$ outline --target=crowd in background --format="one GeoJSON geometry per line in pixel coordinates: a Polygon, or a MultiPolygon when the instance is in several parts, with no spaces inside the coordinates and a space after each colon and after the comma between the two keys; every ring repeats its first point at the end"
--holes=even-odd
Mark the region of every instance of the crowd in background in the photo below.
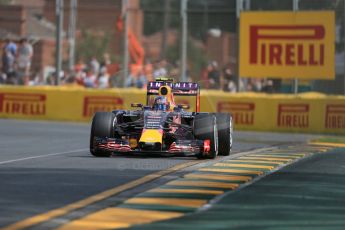
{"type": "MultiPolygon", "coordinates": [[[[123,72],[120,68],[120,65],[112,62],[109,54],[104,54],[101,61],[94,57],[88,60],[79,59],[73,69],[69,71],[61,71],[59,74],[59,85],[90,88],[97,88],[102,89],[124,87],[146,88],[147,82],[152,81],[159,77],[166,76],[171,77],[178,81],[180,80],[180,68],[179,63],[172,64],[163,59],[153,62],[147,61],[143,66],[129,65],[129,75],[123,80],[123,72]]],[[[32,46],[27,39],[22,39],[18,45],[8,38],[2,48],[2,69],[0,79],[0,84],[25,85],[56,85],[57,77],[54,71],[50,72],[47,76],[43,76],[43,72],[37,72],[31,71],[31,64],[33,55],[33,50],[32,46]]],[[[202,89],[213,89],[233,93],[240,91],[250,91],[271,93],[276,91],[273,80],[261,79],[241,79],[237,84],[236,77],[230,65],[220,67],[216,61],[210,61],[201,72],[200,76],[190,77],[187,69],[186,76],[188,81],[200,82],[202,89]]]]}
{"type": "MultiPolygon", "coordinates": [[[[60,72],[60,84],[70,86],[80,86],[88,88],[98,88],[102,89],[107,88],[132,87],[139,88],[146,88],[147,82],[152,81],[159,77],[168,76],[175,71],[174,68],[170,69],[167,68],[167,62],[163,59],[154,63],[147,62],[142,66],[130,65],[128,76],[123,80],[123,71],[120,69],[119,64],[111,62],[109,54],[104,54],[103,60],[99,61],[94,57],[86,63],[83,59],[79,60],[72,72],[60,72]]],[[[54,72],[48,78],[47,84],[54,85],[56,77],[54,72]]]]}
{"type": "Polygon", "coordinates": [[[266,79],[248,78],[240,78],[237,83],[237,78],[232,69],[230,65],[226,65],[221,69],[216,61],[210,61],[205,69],[202,73],[202,78],[203,88],[208,89],[215,89],[222,90],[226,92],[235,93],[239,91],[241,92],[245,91],[248,92],[263,92],[270,93],[279,92],[280,84],[279,80],[266,79]]]}
{"type": "Polygon", "coordinates": [[[31,63],[33,55],[33,48],[26,38],[20,40],[18,45],[10,39],[6,39],[4,44],[2,48],[2,69],[0,79],[0,83],[12,84],[19,85],[28,85],[29,80],[30,76],[31,63]]]}
{"type": "MultiPolygon", "coordinates": [[[[59,84],[67,86],[77,86],[89,88],[98,88],[103,89],[113,87],[110,83],[111,78],[111,74],[118,71],[118,66],[112,63],[108,54],[104,54],[102,61],[97,61],[96,57],[92,57],[87,63],[82,59],[78,60],[73,70],[69,71],[62,71],[59,75],[59,84]]],[[[53,72],[47,76],[47,85],[55,85],[57,77],[55,72],[53,72]]]]}

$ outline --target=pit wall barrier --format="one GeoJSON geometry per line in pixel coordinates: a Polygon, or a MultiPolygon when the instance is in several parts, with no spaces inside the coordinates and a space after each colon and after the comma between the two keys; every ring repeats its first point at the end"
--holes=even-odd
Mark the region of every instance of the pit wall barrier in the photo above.
{"type": "MultiPolygon", "coordinates": [[[[216,91],[206,90],[201,92],[201,111],[207,112],[231,112],[235,123],[235,130],[291,132],[316,133],[345,134],[345,96],[328,96],[317,93],[305,93],[297,95],[272,95],[257,93],[244,93],[232,94],[216,91]]],[[[131,102],[146,103],[145,90],[133,89],[115,89],[103,90],[62,87],[22,87],[0,86],[0,118],[11,118],[45,120],[76,121],[89,122],[96,111],[109,111],[119,109],[130,109],[131,102]]],[[[191,110],[195,110],[193,97],[183,97],[175,99],[178,104],[191,104],[191,110]]]]}

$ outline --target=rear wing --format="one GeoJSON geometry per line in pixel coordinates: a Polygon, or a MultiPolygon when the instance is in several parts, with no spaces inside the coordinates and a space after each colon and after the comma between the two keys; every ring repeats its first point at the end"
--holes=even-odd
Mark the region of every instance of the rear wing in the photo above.
{"type": "Polygon", "coordinates": [[[196,96],[196,112],[199,112],[200,108],[200,87],[197,83],[187,82],[179,82],[173,83],[172,81],[166,80],[159,80],[152,82],[148,82],[147,87],[147,99],[149,95],[158,95],[159,93],[159,88],[162,86],[169,86],[172,90],[173,95],[176,96],[196,96]]]}
{"type": "Polygon", "coordinates": [[[165,85],[170,87],[172,89],[172,93],[176,96],[180,95],[187,96],[197,96],[199,93],[200,88],[198,84],[197,83],[185,82],[179,82],[175,83],[171,82],[155,81],[157,82],[149,82],[147,85],[147,94],[150,95],[158,95],[158,91],[160,87],[165,85]]]}

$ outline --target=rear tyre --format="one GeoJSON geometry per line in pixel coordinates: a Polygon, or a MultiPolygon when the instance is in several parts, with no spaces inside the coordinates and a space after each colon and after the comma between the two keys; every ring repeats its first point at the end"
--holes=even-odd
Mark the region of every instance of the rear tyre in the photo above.
{"type": "Polygon", "coordinates": [[[111,138],[114,137],[113,127],[113,123],[115,118],[114,114],[110,112],[96,112],[93,118],[91,127],[90,142],[90,152],[93,156],[100,157],[108,157],[112,154],[109,152],[94,149],[94,137],[107,137],[111,138]]]}
{"type": "Polygon", "coordinates": [[[218,134],[217,130],[216,117],[212,114],[198,114],[195,116],[194,123],[194,135],[196,139],[203,140],[210,140],[210,150],[209,154],[205,156],[203,153],[197,154],[197,158],[201,159],[206,158],[213,159],[217,157],[218,153],[218,134]]]}
{"type": "Polygon", "coordinates": [[[219,155],[226,156],[230,155],[232,147],[232,137],[233,129],[232,118],[230,114],[228,113],[216,113],[217,126],[219,142],[219,155]]]}

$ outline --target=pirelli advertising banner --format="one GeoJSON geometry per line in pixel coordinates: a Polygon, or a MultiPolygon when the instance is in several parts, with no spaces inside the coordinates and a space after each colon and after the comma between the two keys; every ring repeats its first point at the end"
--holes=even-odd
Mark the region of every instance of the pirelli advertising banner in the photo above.
{"type": "MultiPolygon", "coordinates": [[[[326,133],[345,134],[345,96],[328,96],[317,93],[307,93],[296,95],[271,95],[256,93],[244,93],[232,94],[216,91],[209,90],[201,92],[201,112],[230,112],[234,120],[236,130],[247,130],[314,133],[326,133]]],[[[96,111],[126,110],[133,109],[129,106],[132,102],[145,103],[145,91],[136,89],[122,89],[100,90],[77,88],[49,87],[0,87],[0,118],[11,118],[45,120],[76,121],[89,122],[96,111]]],[[[189,104],[192,111],[195,111],[195,102],[193,97],[182,97],[175,101],[180,104],[189,104]]]]}
{"type": "Polygon", "coordinates": [[[242,12],[240,18],[240,77],[263,77],[280,78],[321,79],[335,79],[335,16],[334,12],[327,11],[287,12],[278,12],[242,12]]]}
{"type": "Polygon", "coordinates": [[[145,103],[144,91],[135,89],[98,90],[90,89],[62,87],[32,87],[28,88],[24,87],[0,87],[0,117],[7,118],[21,118],[26,119],[49,120],[83,121],[90,121],[96,111],[108,111],[124,109],[130,109],[131,102],[145,103]]]}
{"type": "Polygon", "coordinates": [[[244,93],[232,94],[208,91],[203,91],[201,99],[201,111],[231,112],[235,125],[235,130],[249,130],[285,132],[322,133],[345,134],[345,96],[328,96],[318,93],[304,93],[297,96],[293,95],[272,95],[257,93],[244,93]]]}

